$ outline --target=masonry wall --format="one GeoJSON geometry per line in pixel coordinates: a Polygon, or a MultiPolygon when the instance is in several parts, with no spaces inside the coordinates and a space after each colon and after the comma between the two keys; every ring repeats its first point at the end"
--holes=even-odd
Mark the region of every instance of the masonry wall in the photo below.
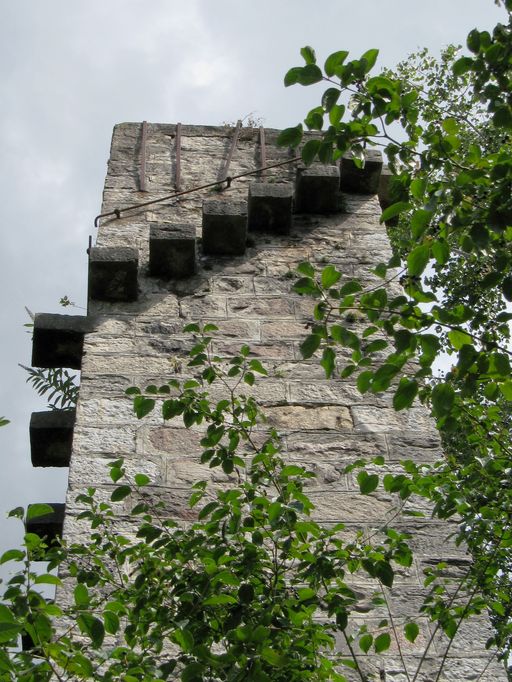
{"type": "MultiPolygon", "coordinates": [[[[380,489],[370,496],[360,496],[354,474],[344,474],[345,466],[360,457],[383,456],[390,471],[405,457],[427,462],[439,456],[439,438],[425,409],[421,405],[399,414],[393,410],[390,396],[360,395],[351,380],[327,380],[317,360],[303,361],[298,348],[311,321],[312,302],[291,293],[291,274],[298,263],[307,259],[317,266],[332,262],[346,277],[359,276],[369,285],[375,280],[368,269],[391,256],[384,226],[379,224],[380,208],[376,194],[338,194],[338,210],[330,214],[294,213],[290,234],[250,231],[246,251],[240,255],[205,254],[197,242],[197,273],[179,279],[148,276],[150,231],[185,224],[194,225],[196,238],[201,239],[203,200],[247,200],[249,184],[258,181],[285,188],[294,187],[296,162],[266,172],[264,176],[239,179],[221,193],[204,190],[171,201],[102,218],[95,247],[135,247],[138,251],[137,300],[112,302],[90,299],[88,315],[96,321],[84,338],[80,395],[74,429],[64,532],[68,538],[81,531],[75,497],[89,484],[109,498],[113,485],[105,463],[124,456],[128,472],[147,472],[157,495],[164,493],[177,517],[187,518],[190,484],[213,475],[221,485],[224,476],[199,465],[200,450],[198,429],[185,430],[179,419],[164,423],[157,413],[139,421],[133,415],[131,401],[123,393],[131,385],[159,384],[182,374],[190,339],[182,330],[187,322],[213,322],[221,329],[215,346],[220,354],[232,355],[246,342],[270,370],[252,389],[272,424],[282,433],[286,458],[310,467],[317,474],[309,493],[316,506],[314,517],[324,523],[340,522],[369,534],[396,515],[396,503],[380,489]]],[[[177,167],[182,190],[216,181],[230,152],[234,131],[230,127],[181,126],[181,159],[176,163],[176,125],[147,125],[143,150],[141,123],[128,123],[115,126],[103,199],[102,213],[174,192],[177,167]],[[141,159],[145,158],[145,191],[141,192],[141,159]]],[[[399,573],[390,604],[398,623],[416,613],[424,595],[423,570],[443,559],[455,576],[464,573],[469,558],[446,539],[454,529],[428,518],[397,517],[392,524],[413,534],[414,566],[399,573]]],[[[451,649],[442,680],[505,680],[504,674],[484,646],[489,633],[485,620],[462,628],[451,649]]],[[[231,176],[268,164],[291,159],[291,152],[275,147],[276,131],[266,130],[263,157],[259,130],[242,129],[228,170],[231,176]]],[[[363,667],[372,679],[400,682],[407,679],[394,644],[386,655],[363,657],[363,667]]],[[[416,643],[401,642],[411,680],[432,627],[425,622],[416,643]]],[[[433,680],[447,641],[437,636],[419,680],[433,680]]],[[[372,611],[369,625],[387,614],[372,611]]],[[[356,589],[366,593],[374,586],[355,583],[356,589]]]]}

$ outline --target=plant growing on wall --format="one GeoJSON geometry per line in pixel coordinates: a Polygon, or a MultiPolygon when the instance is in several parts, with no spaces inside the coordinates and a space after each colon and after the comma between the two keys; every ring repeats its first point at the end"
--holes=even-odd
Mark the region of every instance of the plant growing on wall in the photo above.
{"type": "MultiPolygon", "coordinates": [[[[266,370],[258,359],[250,359],[247,345],[228,361],[212,353],[213,325],[188,325],[195,338],[188,365],[193,378],[129,390],[137,416],[142,419],[158,406],[165,421],[180,417],[187,428],[203,425],[201,463],[223,470],[226,479],[219,483],[195,482],[190,499],[190,524],[179,527],[145,474],[136,474],[133,481],[127,480],[122,459],[110,463],[110,477],[116,485],[109,500],[100,499],[92,488],[77,498],[83,509],[80,518],[91,526],[86,543],[49,546],[35,534],[26,533],[24,549],[7,551],[0,562],[15,561],[23,568],[8,583],[0,610],[0,680],[154,680],[179,679],[190,682],[202,680],[347,680],[343,670],[351,669],[362,682],[379,674],[378,655],[393,646],[406,669],[406,647],[422,633],[430,645],[440,627],[453,639],[461,621],[482,610],[484,602],[474,595],[468,601],[469,575],[464,576],[456,592],[434,571],[427,577],[432,589],[425,602],[423,619],[397,619],[390,606],[396,571],[413,563],[407,535],[395,529],[387,518],[371,537],[338,524],[328,529],[314,521],[308,488],[315,476],[303,467],[284,462],[278,435],[273,429],[260,430],[264,416],[253,398],[244,394],[243,385],[251,386],[266,370]],[[55,603],[39,594],[40,585],[69,585],[73,587],[55,603]],[[223,387],[224,397],[213,403],[208,395],[212,383],[223,387]],[[354,586],[360,573],[374,590],[362,594],[354,586]],[[33,560],[49,560],[48,573],[35,574],[33,560]],[[376,655],[370,671],[360,655],[371,652],[376,655]],[[27,651],[14,651],[19,636],[31,645],[27,651]],[[373,612],[372,625],[362,624],[361,612],[373,612]],[[436,624],[431,634],[425,630],[425,615],[436,624]],[[50,571],[60,565],[60,578],[50,571]]],[[[363,495],[374,491],[376,475],[361,471],[358,477],[363,495]]],[[[27,520],[51,511],[43,505],[34,505],[28,509],[27,520]]],[[[406,674],[411,681],[421,673],[423,660],[406,674]]],[[[408,495],[401,486],[394,515],[408,495]]],[[[11,513],[23,519],[22,508],[11,513]]]]}
{"type": "MultiPolygon", "coordinates": [[[[318,159],[326,164],[349,152],[362,167],[365,147],[382,146],[393,174],[389,199],[381,220],[389,223],[394,255],[388,263],[378,263],[373,271],[383,284],[367,288],[330,265],[316,272],[310,263],[300,265],[294,291],[314,299],[315,326],[300,348],[305,359],[320,351],[326,375],[355,376],[360,393],[378,393],[391,387],[395,410],[408,409],[417,398],[430,407],[446,448],[446,459],[432,467],[421,468],[406,462],[404,475],[383,477],[385,489],[407,494],[412,490],[433,500],[439,518],[460,518],[459,541],[467,542],[473,554],[475,594],[481,589],[497,629],[496,643],[506,657],[512,645],[511,533],[512,501],[509,482],[512,463],[510,428],[512,394],[510,336],[512,289],[512,157],[511,150],[512,110],[509,91],[512,83],[512,3],[504,2],[508,24],[498,24],[492,33],[475,29],[467,37],[468,54],[461,55],[456,48],[447,48],[438,62],[422,51],[393,70],[371,75],[379,52],[371,49],[359,59],[349,60],[345,50],[330,55],[321,69],[310,46],[300,50],[306,65],[289,69],[284,85],[327,83],[320,105],[308,112],[304,127],[321,132],[302,146],[302,158],[308,164],[318,159]],[[436,376],[432,366],[444,353],[452,365],[444,375],[436,376]],[[404,294],[389,298],[387,284],[400,277],[404,294]],[[337,359],[340,346],[352,350],[351,360],[342,366],[337,359]],[[345,320],[356,313],[364,320],[358,325],[346,326],[345,320]]],[[[303,124],[282,131],[280,143],[298,147],[304,136],[303,124]]]]}

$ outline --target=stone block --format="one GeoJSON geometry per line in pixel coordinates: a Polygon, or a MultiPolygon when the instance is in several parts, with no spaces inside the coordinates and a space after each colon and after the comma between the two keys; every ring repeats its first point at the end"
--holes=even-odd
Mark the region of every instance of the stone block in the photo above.
{"type": "Polygon", "coordinates": [[[39,313],[34,317],[32,356],[31,364],[35,367],[52,368],[64,367],[80,370],[81,366],[84,338],[84,334],[93,331],[94,323],[92,317],[39,313]]]}
{"type": "Polygon", "coordinates": [[[299,168],[297,171],[295,195],[295,212],[301,213],[326,214],[336,212],[339,208],[339,187],[340,179],[339,170],[336,166],[322,165],[316,165],[306,168],[299,168]]]}
{"type": "Polygon", "coordinates": [[[365,151],[365,163],[363,168],[358,168],[355,163],[350,153],[346,154],[342,157],[340,168],[340,181],[341,191],[349,193],[377,194],[379,190],[379,185],[380,177],[383,165],[382,156],[379,150],[369,149],[365,151]]]}
{"type": "MultiPolygon", "coordinates": [[[[47,544],[62,536],[62,532],[64,519],[65,507],[64,503],[46,503],[54,510],[50,513],[32,518],[26,522],[26,532],[34,534],[45,540],[47,544]]],[[[28,505],[27,512],[29,516],[32,505],[28,505]]]]}
{"type": "Polygon", "coordinates": [[[250,231],[260,231],[278,234],[289,234],[292,222],[292,212],[293,190],[290,184],[278,184],[257,182],[249,185],[248,213],[248,227],[250,231]]]}
{"type": "Polygon", "coordinates": [[[207,254],[226,255],[240,255],[245,253],[247,237],[247,202],[237,200],[211,200],[203,201],[202,228],[202,244],[203,252],[207,254]]]}
{"type": "Polygon", "coordinates": [[[151,276],[159,277],[165,279],[189,277],[196,272],[196,232],[194,224],[150,224],[149,251],[149,272],[151,276]]]}
{"type": "Polygon", "coordinates": [[[92,300],[109,301],[133,301],[137,299],[138,289],[137,285],[138,269],[138,252],[137,248],[111,246],[113,247],[94,247],[89,250],[89,296],[92,300]]]}
{"type": "Polygon", "coordinates": [[[32,465],[36,467],[45,467],[49,466],[64,467],[69,466],[76,413],[75,410],[51,410],[40,412],[33,412],[30,421],[30,434],[31,456],[32,465]]]}

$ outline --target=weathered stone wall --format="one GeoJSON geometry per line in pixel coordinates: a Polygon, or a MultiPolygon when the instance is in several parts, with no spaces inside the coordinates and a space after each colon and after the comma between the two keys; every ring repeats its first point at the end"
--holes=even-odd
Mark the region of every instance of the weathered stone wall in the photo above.
{"type": "MultiPolygon", "coordinates": [[[[344,474],[345,466],[359,457],[384,456],[390,471],[402,457],[428,462],[439,455],[439,440],[426,411],[421,405],[399,414],[392,409],[390,396],[360,395],[351,380],[326,380],[317,360],[303,361],[298,348],[311,320],[311,302],[291,293],[290,272],[304,259],[318,266],[328,262],[336,265],[346,277],[361,276],[369,286],[374,279],[368,269],[391,255],[384,227],[379,224],[380,208],[376,195],[341,194],[343,210],[328,215],[295,214],[290,234],[252,232],[244,255],[206,255],[199,249],[196,275],[170,280],[148,276],[150,227],[193,223],[200,238],[203,199],[245,199],[254,176],[235,181],[230,189],[219,194],[205,191],[101,220],[96,247],[129,247],[138,249],[138,292],[136,300],[113,302],[90,300],[89,314],[96,317],[94,328],[84,339],[80,396],[76,414],[66,507],[65,535],[72,537],[78,530],[76,497],[89,484],[108,497],[113,486],[105,463],[113,458],[124,457],[128,472],[145,472],[151,477],[155,492],[165,492],[176,515],[186,517],[190,483],[213,474],[198,463],[199,439],[197,429],[186,430],[177,418],[165,424],[156,413],[140,421],[133,416],[131,402],[123,393],[128,386],[163,382],[181,373],[190,338],[181,331],[186,322],[213,322],[221,329],[216,348],[228,356],[246,342],[271,371],[252,388],[273,425],[282,433],[286,456],[311,468],[318,475],[310,489],[316,518],[326,523],[345,522],[348,530],[361,528],[370,535],[389,518],[395,526],[412,532],[415,557],[412,567],[402,571],[392,594],[391,609],[399,624],[416,612],[424,594],[423,569],[444,560],[455,574],[463,573],[468,557],[446,539],[452,531],[449,525],[429,519],[396,518],[396,504],[380,489],[370,496],[360,496],[354,474],[344,474]]],[[[146,192],[140,192],[141,124],[124,124],[115,127],[103,201],[103,212],[166,195],[174,190],[176,165],[174,125],[148,125],[146,147],[146,192]]],[[[182,126],[181,187],[185,189],[215,181],[229,151],[233,129],[182,126]]],[[[486,668],[490,655],[483,647],[488,634],[485,621],[464,627],[451,648],[441,680],[505,680],[502,669],[494,661],[486,668]]],[[[377,679],[399,682],[412,678],[432,627],[424,622],[422,635],[413,643],[401,642],[410,677],[405,675],[395,644],[386,655],[363,657],[363,667],[377,679]]],[[[242,130],[228,173],[232,176],[260,166],[261,152],[257,130],[242,130]]],[[[433,680],[447,641],[436,637],[419,680],[433,680]]],[[[265,182],[289,187],[295,180],[296,163],[266,172],[265,182]]],[[[276,131],[266,130],[266,163],[290,159],[290,152],[274,146],[276,131]]],[[[369,626],[388,614],[371,611],[369,626]]],[[[361,593],[373,589],[369,583],[354,585],[361,593]]]]}

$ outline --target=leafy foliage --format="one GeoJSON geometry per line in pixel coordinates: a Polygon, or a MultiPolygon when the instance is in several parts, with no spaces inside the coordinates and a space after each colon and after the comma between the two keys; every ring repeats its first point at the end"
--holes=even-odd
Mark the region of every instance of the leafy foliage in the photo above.
{"type": "MultiPolygon", "coordinates": [[[[305,358],[320,350],[326,375],[355,376],[359,391],[377,393],[391,388],[395,410],[409,409],[417,399],[429,406],[447,450],[446,459],[429,468],[403,462],[405,474],[387,479],[386,487],[408,497],[412,489],[431,500],[439,517],[460,519],[458,542],[467,542],[475,560],[468,579],[474,586],[475,604],[480,590],[497,629],[495,642],[506,658],[512,647],[512,589],[510,565],[512,498],[508,482],[512,463],[510,440],[511,389],[510,340],[512,261],[512,155],[511,151],[512,107],[510,96],[512,81],[512,3],[504,2],[508,24],[498,24],[492,33],[475,29],[468,34],[466,55],[450,46],[437,62],[424,50],[397,67],[372,76],[376,55],[373,50],[350,62],[345,51],[328,56],[321,77],[328,84],[321,101],[305,118],[305,127],[323,132],[314,146],[303,145],[303,161],[332,162],[348,153],[362,167],[366,146],[383,146],[392,173],[391,200],[381,218],[389,224],[395,253],[389,262],[378,264],[373,272],[383,280],[382,286],[365,287],[358,280],[336,275],[342,286],[325,286],[325,280],[335,277],[331,266],[316,272],[308,262],[299,267],[295,291],[314,299],[314,326],[300,348],[305,358]],[[436,376],[435,365],[442,353],[449,356],[453,367],[443,376],[436,376]],[[386,284],[399,277],[405,293],[389,299],[386,284]],[[351,361],[342,364],[338,361],[340,345],[352,351],[351,361]],[[349,328],[345,320],[356,315],[365,322],[349,328]],[[337,103],[348,96],[351,105],[345,109],[337,103]]],[[[302,142],[304,126],[293,127],[295,146],[302,142]]],[[[294,67],[294,82],[302,83],[304,67],[294,67]]],[[[360,473],[362,485],[372,487],[371,478],[360,473]]],[[[281,142],[286,143],[289,133],[284,130],[281,142]]]]}
{"type": "Polygon", "coordinates": [[[19,365],[28,373],[27,382],[32,384],[38,395],[47,397],[49,408],[54,410],[59,409],[73,409],[76,405],[78,397],[79,387],[76,382],[77,375],[61,368],[33,368],[22,365],[19,365]]]}
{"type": "MultiPolygon", "coordinates": [[[[221,490],[202,480],[194,483],[189,501],[189,524],[180,525],[166,513],[165,502],[157,502],[149,478],[142,473],[127,481],[122,458],[110,463],[110,476],[114,484],[110,502],[98,501],[94,488],[79,496],[82,521],[90,523],[91,535],[85,544],[48,545],[31,533],[25,535],[25,549],[6,552],[0,562],[15,561],[23,569],[8,581],[0,614],[0,680],[92,679],[101,680],[344,680],[343,667],[355,670],[364,678],[356,650],[382,652],[389,648],[400,626],[411,640],[420,627],[412,621],[397,625],[390,614],[371,631],[357,623],[361,600],[365,609],[381,609],[393,585],[396,566],[411,566],[412,558],[406,535],[383,524],[380,540],[371,540],[360,532],[347,535],[342,524],[327,529],[310,517],[314,506],[306,491],[314,473],[282,459],[279,435],[270,428],[263,440],[254,434],[263,417],[254,399],[240,390],[268,372],[259,360],[251,358],[246,345],[229,361],[212,353],[213,325],[187,327],[195,338],[188,365],[195,378],[128,390],[140,419],[159,406],[165,420],[180,418],[187,428],[203,425],[201,462],[222,469],[228,478],[221,490]],[[38,585],[62,585],[64,581],[51,571],[65,561],[69,598],[60,597],[58,606],[38,593],[38,585]],[[374,585],[374,595],[360,595],[350,584],[359,572],[374,585]],[[223,387],[226,397],[211,403],[207,390],[214,382],[223,387]],[[124,529],[115,504],[129,504],[131,520],[124,529]],[[35,575],[31,561],[43,558],[49,561],[47,574],[35,575]],[[334,650],[336,632],[343,636],[348,654],[342,655],[334,650]],[[33,642],[30,651],[12,650],[20,636],[33,642]]],[[[374,492],[378,476],[359,475],[362,494],[374,492]]],[[[47,507],[31,508],[31,516],[48,513],[47,507]]],[[[22,518],[23,510],[16,509],[11,515],[22,518]]]]}

